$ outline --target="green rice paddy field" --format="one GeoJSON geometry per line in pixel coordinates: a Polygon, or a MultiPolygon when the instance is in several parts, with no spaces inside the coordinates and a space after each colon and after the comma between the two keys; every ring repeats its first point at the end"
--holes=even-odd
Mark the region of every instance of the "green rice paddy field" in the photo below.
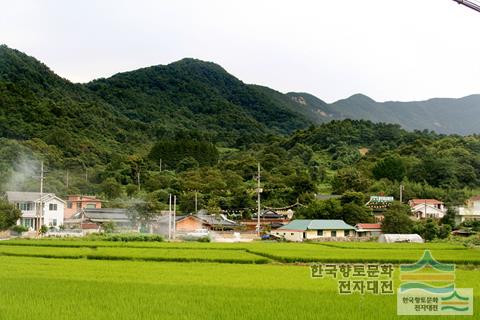
{"type": "MultiPolygon", "coordinates": [[[[480,250],[449,244],[388,244],[366,243],[318,243],[314,244],[254,242],[245,244],[114,242],[71,240],[13,240],[0,242],[0,319],[171,319],[396,319],[396,295],[338,295],[336,279],[311,279],[308,262],[387,262],[392,263],[413,262],[420,258],[424,249],[429,249],[439,261],[457,263],[456,286],[474,289],[474,316],[457,318],[478,318],[480,307],[480,250]]],[[[402,319],[417,319],[421,318],[401,316],[402,319]]],[[[393,280],[398,283],[398,274],[393,280]]]]}

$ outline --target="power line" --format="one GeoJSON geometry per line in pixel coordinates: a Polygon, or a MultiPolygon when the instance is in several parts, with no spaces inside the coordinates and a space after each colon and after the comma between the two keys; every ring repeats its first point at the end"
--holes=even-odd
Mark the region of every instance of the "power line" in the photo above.
{"type": "Polygon", "coordinates": [[[476,2],[471,1],[467,0],[452,0],[459,4],[463,5],[472,9],[478,12],[480,12],[480,4],[479,4],[476,2]]]}

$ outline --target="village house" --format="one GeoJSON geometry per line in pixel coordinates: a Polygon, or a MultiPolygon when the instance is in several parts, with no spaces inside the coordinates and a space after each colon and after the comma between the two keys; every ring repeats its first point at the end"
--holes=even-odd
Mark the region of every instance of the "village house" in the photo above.
{"type": "Polygon", "coordinates": [[[381,223],[360,223],[355,225],[356,235],[359,237],[377,237],[381,235],[382,233],[381,223]]]}
{"type": "Polygon", "coordinates": [[[292,221],[286,225],[279,228],[271,232],[272,235],[284,238],[290,241],[298,241],[333,238],[344,239],[348,237],[355,237],[355,228],[352,226],[347,224],[342,220],[307,220],[299,219],[292,221]]]}
{"type": "Polygon", "coordinates": [[[384,213],[394,201],[394,198],[390,196],[371,196],[369,200],[365,205],[367,207],[371,210],[377,222],[381,222],[384,218],[384,213]]]}
{"type": "Polygon", "coordinates": [[[85,208],[92,209],[102,208],[102,201],[94,196],[74,195],[68,195],[66,198],[65,219],[69,219],[75,214],[85,208]]]}
{"type": "Polygon", "coordinates": [[[480,220],[480,195],[471,198],[466,201],[465,205],[457,208],[457,213],[455,217],[455,224],[459,224],[465,221],[480,220]]]}
{"type": "MultiPolygon", "coordinates": [[[[213,215],[200,214],[196,215],[184,215],[175,217],[175,230],[176,234],[181,235],[199,230],[218,231],[230,231],[239,227],[239,224],[226,218],[226,216],[222,214],[218,215],[213,215]]],[[[168,227],[169,217],[164,215],[157,218],[157,223],[153,224],[152,232],[164,235],[168,235],[168,227]]]]}
{"type": "Polygon", "coordinates": [[[39,230],[42,225],[49,227],[57,228],[64,224],[64,214],[65,202],[52,193],[46,193],[42,195],[36,192],[26,192],[6,191],[7,200],[21,210],[22,214],[21,218],[17,221],[17,225],[22,225],[26,227],[30,230],[39,230]],[[41,205],[43,203],[43,211],[41,205]]]}
{"type": "MultiPolygon", "coordinates": [[[[265,228],[274,229],[278,228],[286,224],[290,221],[293,216],[293,211],[290,209],[286,211],[281,212],[270,209],[266,209],[261,211],[260,218],[260,226],[261,230],[265,230],[265,228]]],[[[251,219],[245,219],[241,220],[241,225],[245,226],[246,230],[251,230],[255,231],[257,229],[258,219],[256,212],[251,219]]]]}
{"type": "Polygon", "coordinates": [[[408,203],[411,209],[413,216],[417,220],[433,218],[434,219],[441,219],[446,213],[446,208],[443,202],[435,199],[411,199],[408,203]]]}
{"type": "Polygon", "coordinates": [[[81,229],[86,234],[101,231],[103,224],[107,222],[112,222],[116,229],[127,231],[137,231],[138,228],[133,224],[131,219],[127,214],[127,210],[119,208],[84,208],[65,221],[65,226],[71,229],[81,229]]]}

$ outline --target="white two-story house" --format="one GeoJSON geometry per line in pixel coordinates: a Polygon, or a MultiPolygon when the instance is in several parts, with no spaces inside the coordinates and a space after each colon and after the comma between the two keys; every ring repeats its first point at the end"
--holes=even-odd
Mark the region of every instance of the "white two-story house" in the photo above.
{"type": "Polygon", "coordinates": [[[446,213],[447,209],[442,201],[434,199],[411,199],[408,203],[411,209],[413,217],[418,220],[431,218],[434,219],[440,219],[444,217],[446,213]]]}
{"type": "Polygon", "coordinates": [[[480,195],[471,198],[466,201],[465,206],[458,207],[457,210],[457,215],[456,213],[455,220],[456,224],[459,224],[465,221],[470,220],[480,220],[480,195]]]}
{"type": "Polygon", "coordinates": [[[6,193],[8,201],[16,206],[23,213],[17,224],[22,225],[32,230],[39,230],[42,225],[46,225],[48,227],[58,227],[64,223],[64,216],[65,202],[54,194],[50,193],[44,193],[42,198],[38,192],[23,192],[7,191],[6,193]],[[43,210],[41,210],[40,203],[43,203],[43,210]]]}

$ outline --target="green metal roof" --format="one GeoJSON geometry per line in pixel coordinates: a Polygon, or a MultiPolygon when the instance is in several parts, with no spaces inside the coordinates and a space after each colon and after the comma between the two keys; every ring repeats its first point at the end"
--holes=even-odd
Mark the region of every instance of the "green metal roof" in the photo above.
{"type": "Polygon", "coordinates": [[[356,229],[352,226],[347,224],[342,220],[307,220],[299,219],[292,221],[286,225],[279,228],[279,230],[297,230],[301,231],[310,230],[352,230],[356,229]]]}

